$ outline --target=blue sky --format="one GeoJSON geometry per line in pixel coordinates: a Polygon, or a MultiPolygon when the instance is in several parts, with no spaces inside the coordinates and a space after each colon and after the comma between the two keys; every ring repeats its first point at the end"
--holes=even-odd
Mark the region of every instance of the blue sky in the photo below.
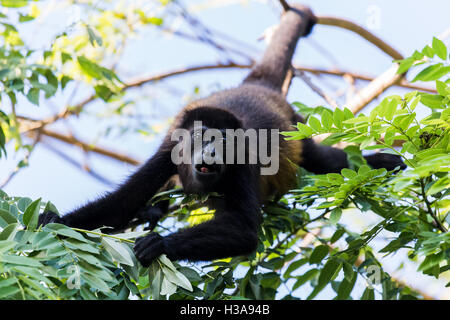
{"type": "MultiPolygon", "coordinates": [[[[366,27],[373,9],[379,13],[379,28],[371,30],[406,56],[430,43],[433,36],[437,36],[450,27],[448,16],[450,9],[450,2],[441,0],[411,1],[324,0],[320,1],[301,1],[319,15],[330,15],[346,18],[366,27]]],[[[30,166],[22,170],[4,189],[8,194],[50,200],[64,213],[112,188],[93,179],[87,174],[78,170],[43,147],[39,145],[30,157],[30,166]]],[[[295,64],[325,68],[337,68],[375,76],[390,68],[392,59],[356,35],[338,28],[317,25],[309,38],[301,40],[294,58],[295,64]],[[324,51],[334,56],[334,61],[328,58],[324,51]],[[318,45],[327,49],[318,50],[318,45]]],[[[171,36],[163,36],[158,32],[149,30],[132,39],[118,66],[118,75],[125,80],[193,65],[213,63],[223,61],[218,53],[205,45],[171,36]]],[[[206,9],[195,11],[195,16],[210,28],[230,35],[255,48],[251,53],[256,58],[262,54],[265,44],[257,40],[267,28],[277,23],[280,11],[278,1],[221,1],[229,5],[211,5],[206,9]]],[[[144,86],[143,90],[151,96],[156,96],[156,101],[143,101],[139,103],[149,106],[149,123],[159,123],[175,115],[184,106],[186,96],[190,94],[195,86],[199,86],[201,94],[207,94],[217,89],[236,86],[246,74],[246,70],[223,70],[193,73],[175,78],[153,85],[144,86]],[[180,95],[170,95],[167,90],[178,90],[180,95]]],[[[128,154],[142,160],[150,156],[161,140],[163,133],[149,138],[132,135],[98,140],[99,144],[128,154]]],[[[120,183],[133,171],[134,167],[90,154],[89,159],[92,167],[115,184],[120,183]]],[[[107,125],[107,120],[100,121],[86,115],[82,115],[77,119],[68,120],[69,125],[76,129],[77,136],[86,141],[96,141],[97,128],[107,125]]],[[[295,78],[288,96],[288,102],[300,101],[311,106],[324,104],[323,100],[300,80],[295,78]]],[[[63,20],[41,21],[37,35],[30,29],[25,29],[25,38],[42,48],[49,31],[56,32],[59,23],[64,26],[63,20]]],[[[5,178],[21,157],[15,156],[10,146],[8,159],[0,159],[0,182],[5,178]]],[[[38,117],[48,113],[48,109],[25,104],[18,111],[38,117]]],[[[81,162],[85,158],[80,152],[60,143],[51,144],[81,162]]],[[[330,78],[315,82],[329,93],[339,84],[330,78]]],[[[183,1],[187,7],[203,4],[209,1],[183,1]]],[[[60,95],[52,100],[52,105],[60,106],[65,99],[60,95]]],[[[101,104],[90,104],[88,111],[94,112],[101,104]]],[[[389,90],[389,94],[405,92],[399,88],[389,90]]],[[[428,282],[421,283],[418,278],[419,285],[428,286],[428,282]]],[[[79,101],[86,97],[80,94],[79,101]]]]}

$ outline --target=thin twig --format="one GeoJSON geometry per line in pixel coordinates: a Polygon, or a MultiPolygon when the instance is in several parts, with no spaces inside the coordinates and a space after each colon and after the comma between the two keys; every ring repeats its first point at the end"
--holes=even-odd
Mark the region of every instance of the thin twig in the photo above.
{"type": "Polygon", "coordinates": [[[324,92],[312,82],[306,74],[301,70],[296,69],[294,73],[295,75],[299,77],[315,92],[319,95],[334,108],[338,108],[338,104],[328,95],[324,92]]]}
{"type": "Polygon", "coordinates": [[[86,166],[79,163],[67,155],[51,145],[42,141],[41,140],[41,145],[48,149],[48,150],[52,152],[78,169],[79,169],[86,172],[87,173],[92,177],[102,183],[108,186],[114,186],[114,183],[109,180],[101,175],[97,173],[89,167],[86,166]]]}
{"type": "Polygon", "coordinates": [[[436,216],[431,207],[431,205],[427,197],[425,190],[425,183],[423,182],[423,178],[418,181],[420,182],[421,190],[421,194],[424,201],[426,205],[428,213],[433,219],[435,222],[438,229],[443,232],[447,232],[447,230],[438,217],[436,216]]]}
{"type": "MultiPolygon", "coordinates": [[[[29,150],[27,150],[26,154],[22,162],[28,164],[29,160],[30,157],[35,148],[36,144],[40,141],[40,137],[41,137],[40,133],[38,132],[29,150]]],[[[20,171],[21,167],[17,166],[16,167],[3,181],[0,186],[0,189],[4,188],[20,171]]]]}

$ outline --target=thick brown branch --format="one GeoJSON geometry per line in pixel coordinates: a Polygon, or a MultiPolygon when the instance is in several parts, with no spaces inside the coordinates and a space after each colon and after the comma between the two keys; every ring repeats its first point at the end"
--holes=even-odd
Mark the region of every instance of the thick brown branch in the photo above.
{"type": "Polygon", "coordinates": [[[317,24],[339,27],[353,32],[359,35],[376,46],[381,50],[396,60],[403,59],[403,55],[384,41],[370,32],[364,28],[355,23],[345,19],[335,17],[325,16],[317,16],[318,20],[317,24]]]}
{"type": "Polygon", "coordinates": [[[246,69],[251,68],[251,64],[244,65],[231,62],[227,64],[217,64],[196,66],[184,68],[164,73],[146,78],[137,79],[130,82],[126,84],[123,88],[124,89],[132,88],[141,86],[147,83],[161,80],[166,78],[175,76],[191,72],[197,71],[217,69],[237,68],[241,68],[246,69]]]}
{"type": "MultiPolygon", "coordinates": [[[[306,67],[302,66],[303,67],[296,67],[296,69],[305,71],[316,74],[321,75],[321,74],[334,76],[343,77],[347,75],[355,79],[365,81],[372,81],[375,79],[374,77],[358,73],[341,70],[332,70],[317,68],[306,67]]],[[[395,84],[395,86],[421,91],[433,93],[437,93],[437,90],[433,88],[419,85],[412,84],[403,79],[401,82],[395,84]]]]}
{"type": "Polygon", "coordinates": [[[141,162],[141,161],[119,153],[96,146],[93,146],[87,143],[81,141],[72,136],[59,133],[49,130],[43,128],[40,131],[41,135],[51,137],[58,140],[78,147],[82,149],[83,151],[96,153],[116,160],[138,166],[141,162]]]}
{"type": "MultiPolygon", "coordinates": [[[[226,64],[204,65],[184,68],[156,75],[131,81],[123,87],[123,90],[139,87],[146,84],[175,76],[197,71],[236,68],[247,69],[253,66],[249,64],[243,64],[230,63],[226,64]]],[[[93,101],[97,98],[95,95],[91,95],[73,107],[69,108],[54,116],[42,120],[32,119],[18,115],[17,117],[21,122],[21,133],[39,129],[60,119],[74,114],[78,114],[87,104],[93,101]]],[[[304,71],[316,74],[321,74],[342,77],[348,75],[357,80],[372,81],[375,79],[369,76],[343,70],[333,70],[300,66],[295,66],[296,70],[304,71]]],[[[434,93],[438,92],[435,89],[418,85],[413,85],[403,80],[395,83],[393,85],[415,90],[424,91],[434,93]]],[[[287,80],[286,85],[283,89],[285,95],[287,92],[287,85],[291,82],[287,80]]]]}
{"type": "Polygon", "coordinates": [[[403,75],[397,73],[398,65],[393,65],[389,69],[373,80],[365,87],[358,92],[350,101],[346,106],[348,108],[355,114],[360,111],[372,101],[375,99],[387,89],[392,86],[398,83],[403,79],[403,75]]]}

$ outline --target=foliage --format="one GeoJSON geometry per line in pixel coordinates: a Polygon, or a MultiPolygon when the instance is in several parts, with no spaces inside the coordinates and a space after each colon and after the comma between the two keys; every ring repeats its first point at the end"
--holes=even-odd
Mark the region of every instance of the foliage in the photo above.
{"type": "Polygon", "coordinates": [[[132,249],[132,239],[146,234],[148,232],[131,232],[123,234],[109,235],[98,230],[90,231],[70,228],[64,225],[53,223],[37,229],[37,219],[40,212],[50,209],[56,211],[55,207],[49,202],[45,203],[38,199],[34,201],[28,198],[11,198],[1,191],[0,198],[0,277],[0,299],[126,299],[133,295],[142,298],[150,294],[155,298],[165,295],[172,295],[179,287],[192,292],[192,286],[188,280],[166,256],[161,256],[150,269],[142,268],[135,258],[132,249]]]}
{"type": "Polygon", "coordinates": [[[378,251],[387,255],[393,254],[404,248],[409,249],[408,256],[413,261],[421,260],[418,270],[425,274],[438,278],[449,269],[449,253],[450,236],[448,232],[449,216],[450,115],[449,102],[450,97],[448,57],[447,48],[439,39],[434,37],[432,47],[427,46],[420,52],[416,51],[412,56],[400,61],[398,73],[402,73],[413,66],[425,65],[412,81],[435,81],[438,94],[429,94],[415,91],[407,93],[404,97],[395,95],[386,97],[367,115],[361,114],[355,116],[346,108],[332,111],[325,108],[309,108],[302,104],[294,104],[304,113],[309,114],[307,124],[298,124],[297,131],[282,133],[289,139],[301,139],[320,134],[329,134],[322,143],[328,145],[344,142],[348,144],[345,149],[353,166],[351,169],[343,169],[341,174],[330,174],[311,177],[313,184],[292,192],[292,198],[295,202],[309,205],[313,208],[324,211],[329,223],[336,226],[336,232],[331,242],[335,241],[336,233],[348,235],[346,249],[334,255],[329,259],[356,259],[361,251],[370,250],[369,244],[382,230],[391,231],[393,240],[378,251]],[[339,223],[343,210],[353,206],[362,213],[375,212],[382,220],[363,234],[351,234],[344,230],[339,223]],[[361,155],[361,150],[376,150],[401,156],[408,166],[407,170],[398,173],[388,172],[384,169],[369,169],[361,155]],[[416,111],[419,103],[430,110],[421,120],[416,111]]]}
{"type": "MultiPolygon", "coordinates": [[[[260,233],[257,251],[249,256],[219,260],[206,264],[175,263],[162,256],[147,269],[139,265],[132,252],[133,239],[146,233],[138,231],[112,235],[99,230],[91,231],[70,228],[56,223],[37,228],[37,215],[47,209],[58,210],[49,202],[9,196],[0,190],[0,299],[301,299],[313,299],[326,289],[338,299],[405,299],[424,298],[419,293],[393,278],[383,267],[381,260],[386,256],[404,253],[423,275],[443,279],[448,278],[450,251],[449,221],[449,152],[450,92],[448,49],[435,37],[431,45],[398,62],[398,73],[418,71],[412,81],[434,81],[438,94],[413,91],[403,96],[393,95],[386,97],[367,115],[354,115],[347,108],[331,110],[325,107],[312,108],[298,102],[293,104],[308,119],[306,124],[298,123],[296,131],[282,133],[289,139],[300,139],[321,134],[329,134],[322,144],[345,143],[351,168],[342,170],[341,174],[313,175],[302,169],[298,170],[298,187],[278,202],[265,205],[262,209],[264,220],[260,233]],[[401,172],[389,172],[383,169],[370,169],[361,155],[363,150],[378,150],[402,156],[409,168],[401,172]],[[347,220],[356,215],[368,222],[359,230],[347,220]],[[375,245],[378,239],[384,244],[380,249],[375,245]]],[[[138,26],[159,27],[165,23],[164,17],[136,8],[126,11],[105,1],[99,6],[91,6],[97,12],[87,20],[73,22],[77,27],[56,35],[49,49],[31,50],[22,39],[19,28],[40,16],[39,7],[34,1],[1,1],[1,5],[10,9],[6,14],[0,13],[0,158],[6,155],[5,145],[13,140],[17,149],[31,150],[32,146],[23,142],[20,134],[28,130],[18,118],[15,108],[19,101],[28,101],[36,107],[62,92],[74,84],[87,87],[94,95],[88,99],[101,98],[114,113],[123,116],[122,110],[131,103],[122,91],[125,85],[110,64],[104,63],[120,53],[122,45],[138,26]]],[[[172,210],[168,217],[158,225],[156,231],[165,234],[178,228],[196,224],[212,217],[212,212],[201,203],[206,199],[183,195],[178,189],[157,195],[154,201],[170,198],[172,210]]],[[[82,104],[73,104],[60,114],[83,112],[82,104]]],[[[23,159],[17,167],[27,165],[23,159]]],[[[164,6],[169,1],[161,1],[159,5],[164,6]]]]}
{"type": "MultiPolygon", "coordinates": [[[[94,4],[87,0],[85,5],[90,4],[89,8],[97,12],[88,19],[81,21],[82,4],[74,4],[70,1],[67,5],[71,5],[68,18],[73,21],[64,31],[54,36],[49,48],[41,49],[32,49],[24,42],[21,30],[41,15],[39,5],[30,1],[12,1],[1,1],[0,8],[6,8],[0,16],[0,158],[6,155],[5,143],[15,141],[15,149],[32,149],[32,145],[23,143],[20,133],[27,132],[28,127],[18,120],[16,106],[24,103],[23,97],[34,106],[40,106],[43,97],[47,100],[70,88],[69,94],[74,95],[78,87],[84,86],[93,91],[93,96],[86,101],[90,101],[97,97],[109,103],[109,109],[113,108],[112,112],[120,114],[124,108],[133,103],[124,96],[123,90],[124,85],[115,72],[114,68],[102,66],[103,61],[110,61],[119,56],[126,42],[137,28],[145,26],[161,26],[163,19],[153,15],[157,6],[165,6],[170,1],[157,1],[151,9],[143,10],[135,4],[130,4],[126,14],[123,13],[124,3],[115,4],[108,1],[94,4]]],[[[82,112],[83,102],[69,106],[61,112],[61,116],[69,114],[82,112]]],[[[27,164],[25,159],[18,164],[19,169],[27,164]]]]}

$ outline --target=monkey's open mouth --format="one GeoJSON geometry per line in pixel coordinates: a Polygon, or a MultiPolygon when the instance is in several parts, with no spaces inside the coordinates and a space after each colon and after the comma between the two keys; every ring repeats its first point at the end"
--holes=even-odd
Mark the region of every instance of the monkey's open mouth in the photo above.
{"type": "Polygon", "coordinates": [[[220,165],[214,164],[209,164],[201,163],[203,164],[199,164],[195,165],[195,170],[200,173],[207,174],[218,173],[222,170],[221,169],[220,165]]]}

